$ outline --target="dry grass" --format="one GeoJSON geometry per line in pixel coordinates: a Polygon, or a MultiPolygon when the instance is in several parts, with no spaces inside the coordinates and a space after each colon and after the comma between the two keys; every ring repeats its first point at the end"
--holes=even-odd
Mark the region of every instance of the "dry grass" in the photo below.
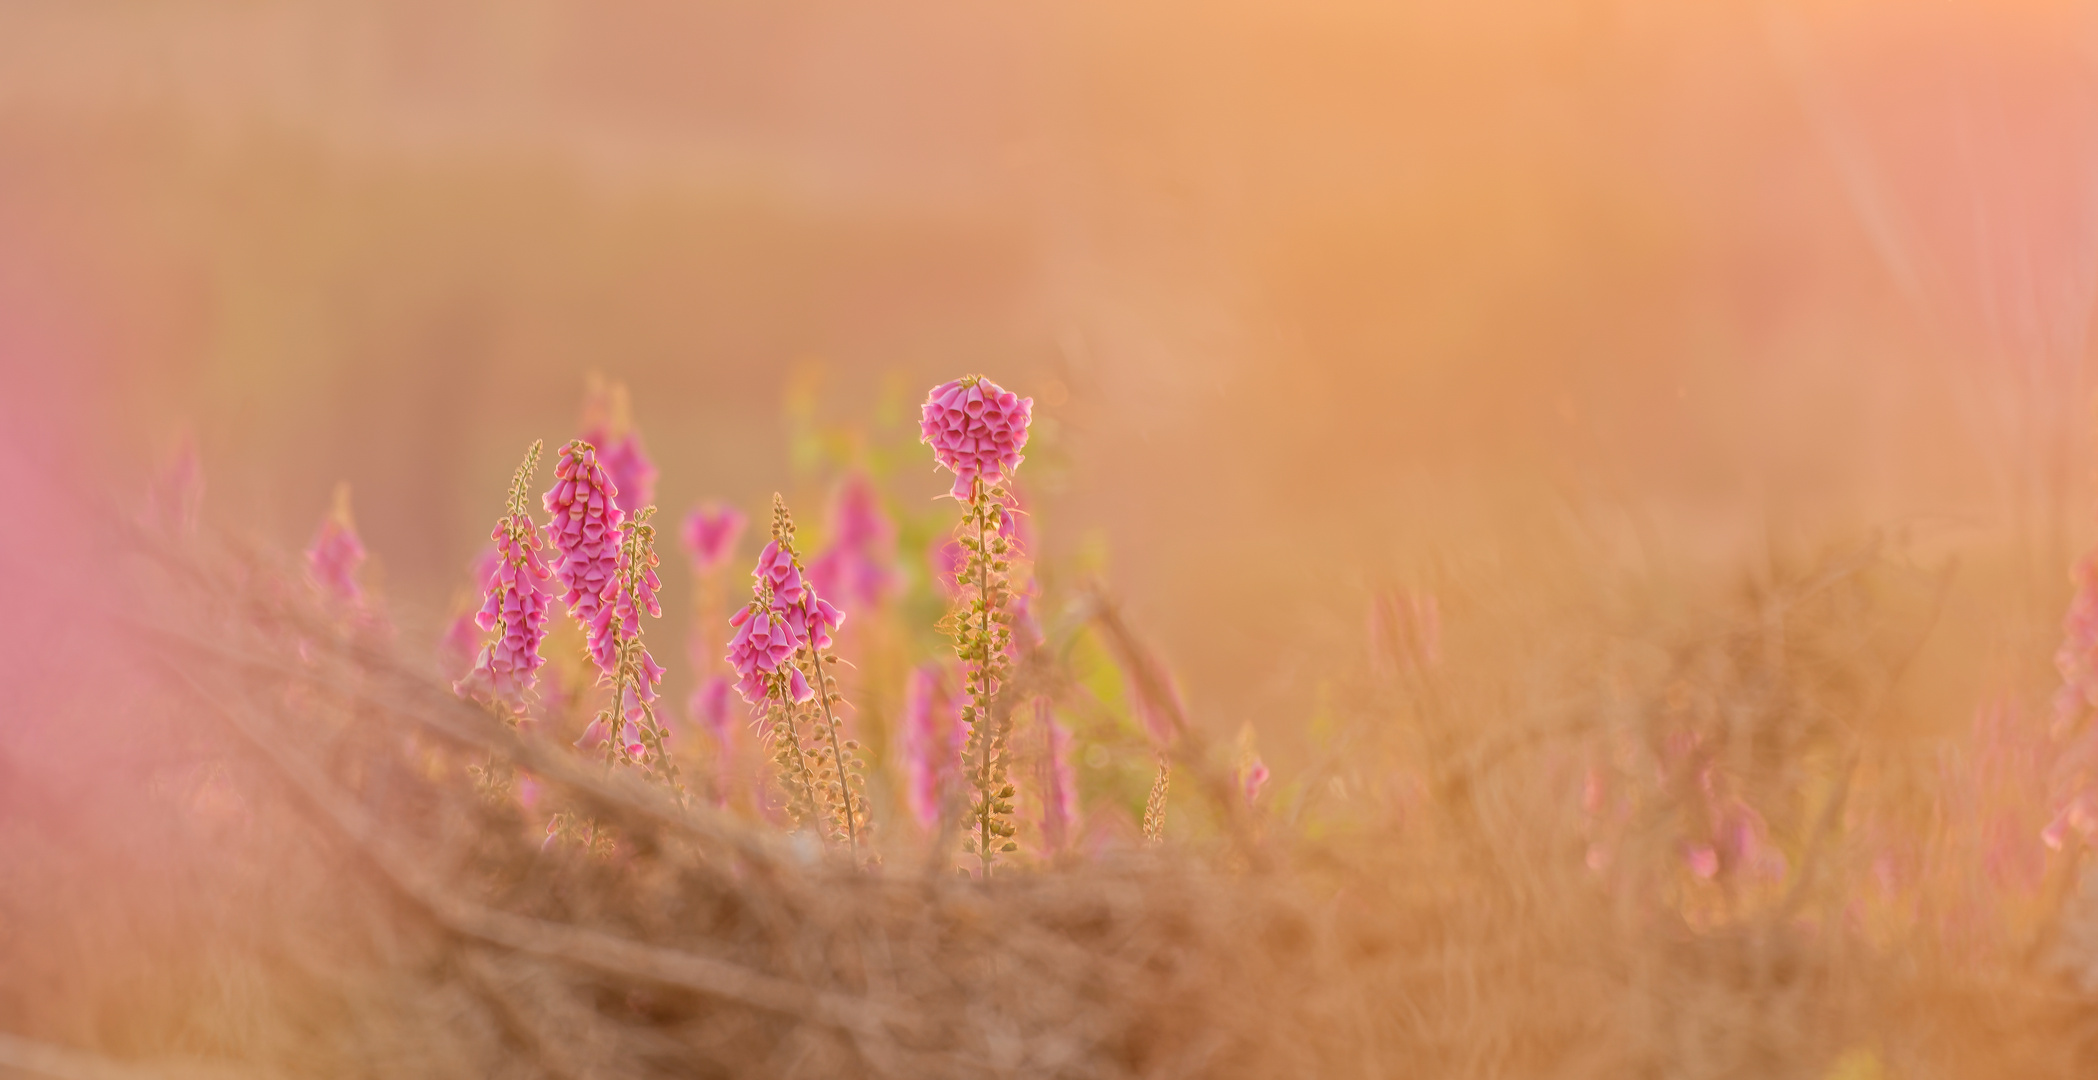
{"type": "MultiPolygon", "coordinates": [[[[2007,900],[1991,931],[1955,938],[1941,921],[1857,913],[1870,855],[1859,824],[1911,763],[1873,741],[1871,724],[1936,618],[1934,583],[1866,548],[1689,617],[1626,605],[1530,654],[1396,671],[1348,683],[1326,751],[1284,796],[1248,811],[1194,726],[1178,757],[1179,839],[972,881],[899,839],[878,871],[856,872],[786,835],[589,766],[550,739],[520,738],[454,696],[420,655],[331,623],[256,552],[145,549],[126,556],[125,649],[151,676],[95,694],[76,731],[128,733],[88,776],[59,776],[7,758],[0,817],[0,1070],[41,1076],[1434,1077],[2072,1077],[2098,1069],[2092,1001],[2074,973],[2093,919],[2073,896],[2058,919],[2042,894],[2019,924],[2007,900]],[[1663,775],[1616,825],[1607,872],[1583,864],[1595,827],[1578,800],[1583,763],[1612,760],[1631,789],[1672,730],[1695,729],[1764,812],[1793,862],[1780,885],[1686,875],[1677,851],[1691,807],[1663,775]],[[494,757],[532,770],[552,801],[604,822],[619,838],[613,857],[541,849],[535,820],[474,794],[464,769],[494,757]]],[[[1110,606],[1077,606],[1058,633],[1087,625],[1139,669],[1144,647],[1110,606]]],[[[1027,676],[1056,687],[1054,636],[1027,676]]],[[[2067,896],[2070,867],[2055,865],[2050,887],[2067,896]]],[[[1921,911],[1936,885],[1909,887],[1921,911]]]]}

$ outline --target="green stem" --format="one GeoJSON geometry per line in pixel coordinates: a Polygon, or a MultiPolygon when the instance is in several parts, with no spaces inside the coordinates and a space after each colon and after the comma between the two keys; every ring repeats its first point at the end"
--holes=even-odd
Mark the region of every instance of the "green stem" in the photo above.
{"type": "Polygon", "coordinates": [[[977,551],[979,597],[982,607],[979,637],[976,644],[980,688],[976,709],[979,749],[978,784],[981,800],[979,815],[979,856],[983,876],[987,881],[992,867],[991,825],[994,807],[991,768],[991,663],[990,659],[991,621],[990,561],[987,546],[987,514],[985,510],[983,480],[978,477],[972,492],[972,511],[976,520],[978,539],[977,551]]]}

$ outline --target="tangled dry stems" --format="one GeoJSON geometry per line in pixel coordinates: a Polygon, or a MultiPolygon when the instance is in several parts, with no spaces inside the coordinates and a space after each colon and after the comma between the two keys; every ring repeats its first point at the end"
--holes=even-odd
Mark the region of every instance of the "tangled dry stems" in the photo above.
{"type": "MultiPolygon", "coordinates": [[[[125,616],[133,646],[152,660],[147,735],[221,771],[241,809],[213,819],[193,799],[135,798],[159,817],[80,813],[73,839],[0,829],[11,866],[0,955],[16,973],[3,1000],[25,1036],[0,1042],[0,1064],[37,1076],[163,1075],[1353,1077],[1827,1076],[1860,1047],[1898,1076],[2084,1076],[2095,1065],[2092,1000],[2059,958],[2097,923],[2067,889],[2061,948],[1961,952],[1922,937],[1873,944],[1846,927],[1835,903],[1850,856],[1837,834],[1862,732],[1915,651],[1859,607],[1871,559],[1807,576],[1736,618],[1675,635],[1658,679],[1636,679],[1616,706],[1582,690],[1545,696],[1482,672],[1364,686],[1354,707],[1382,725],[1347,728],[1286,803],[1249,811],[1186,716],[1176,761],[1206,836],[971,881],[938,859],[899,858],[871,873],[754,824],[592,766],[553,741],[513,731],[455,697],[424,661],[372,634],[342,629],[269,570],[261,552],[145,549],[131,565],[155,599],[125,616]],[[1571,808],[1540,792],[1563,790],[1564,750],[1688,680],[1747,732],[1750,782],[1784,785],[1799,761],[1828,761],[1836,797],[1796,809],[1810,848],[1782,898],[1692,927],[1669,902],[1665,804],[1631,827],[1608,881],[1584,868],[1571,808]],[[541,848],[533,821],[474,794],[464,766],[491,756],[511,761],[620,838],[612,858],[541,848]],[[1411,761],[1424,790],[1400,812],[1334,814],[1322,801],[1383,798],[1363,771],[1411,761]],[[151,891],[113,895],[93,885],[105,873],[151,891]],[[1771,619],[1791,636],[1770,649],[1771,619]]],[[[1112,604],[1099,599],[1077,611],[1139,672],[1143,646],[1112,604]]],[[[16,799],[67,805],[16,761],[7,764],[16,799]]],[[[1031,690],[1055,690],[1059,672],[1043,663],[1017,676],[1031,690]]]]}

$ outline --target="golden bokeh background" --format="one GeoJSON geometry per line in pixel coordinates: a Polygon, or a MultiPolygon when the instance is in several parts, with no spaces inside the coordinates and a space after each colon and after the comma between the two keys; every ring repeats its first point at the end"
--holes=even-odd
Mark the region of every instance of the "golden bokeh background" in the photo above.
{"type": "MultiPolygon", "coordinates": [[[[1894,523],[1924,523],[2021,585],[1972,618],[2028,635],[2058,617],[2068,559],[2088,539],[2087,328],[2098,267],[2098,20],[2087,5],[1488,0],[1478,3],[959,2],[426,0],[85,5],[31,1],[0,7],[0,340],[18,400],[47,393],[85,427],[60,450],[126,491],[188,429],[203,449],[212,519],[298,546],[345,479],[392,603],[436,611],[452,601],[523,445],[571,435],[588,371],[625,381],[672,513],[712,496],[756,509],[775,488],[816,499],[830,473],[796,450],[795,430],[852,430],[839,457],[909,437],[897,420],[932,381],[981,370],[1040,403],[1029,470],[1050,560],[1098,562],[1175,663],[1205,724],[1282,726],[1306,711],[1324,656],[1359,648],[1366,589],[1505,569],[1512,588],[1548,585],[1558,536],[1583,535],[1633,573],[1665,563],[1745,572],[1894,523]]],[[[897,474],[905,499],[942,490],[929,467],[897,474]]],[[[1467,597],[1453,596],[1445,615],[1461,637],[1467,597]]]]}

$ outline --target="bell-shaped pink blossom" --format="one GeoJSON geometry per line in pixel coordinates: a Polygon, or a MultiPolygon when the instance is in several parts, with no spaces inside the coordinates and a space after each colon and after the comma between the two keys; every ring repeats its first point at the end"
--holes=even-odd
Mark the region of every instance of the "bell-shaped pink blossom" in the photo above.
{"type": "Polygon", "coordinates": [[[792,555],[775,540],[768,543],[761,553],[753,575],[762,587],[770,591],[775,605],[788,606],[799,604],[803,597],[805,585],[801,572],[795,565],[792,555]]]}
{"type": "Polygon", "coordinates": [[[693,510],[684,518],[682,538],[696,568],[702,575],[714,572],[733,556],[736,544],[747,522],[746,516],[734,507],[717,503],[707,503],[693,510]]]}
{"type": "Polygon", "coordinates": [[[618,567],[619,528],[625,517],[615,500],[617,491],[593,448],[579,441],[563,446],[556,465],[554,487],[544,495],[544,507],[553,515],[545,531],[554,550],[552,572],[564,590],[562,599],[572,614],[587,627],[593,624],[618,567]]]}
{"type": "Polygon", "coordinates": [[[844,614],[828,602],[819,598],[812,588],[804,590],[801,602],[782,609],[783,615],[799,640],[820,650],[831,648],[833,644],[832,633],[842,625],[844,614]]]}
{"type": "Polygon", "coordinates": [[[806,703],[814,698],[814,692],[798,666],[788,666],[787,693],[795,703],[806,703]]]}
{"type": "Polygon", "coordinates": [[[956,474],[952,495],[966,500],[978,478],[991,484],[1010,477],[1021,461],[1031,418],[1032,398],[1022,398],[979,376],[971,376],[934,387],[921,407],[921,441],[932,447],[936,462],[956,474]]]}
{"type": "Polygon", "coordinates": [[[596,612],[586,623],[586,644],[589,654],[603,672],[611,673],[617,663],[619,642],[632,640],[641,634],[640,614],[645,613],[652,617],[661,617],[661,608],[658,596],[660,581],[653,567],[644,565],[629,572],[622,553],[618,573],[604,586],[596,612]],[[622,582],[630,580],[632,588],[622,588],[622,582]]]}
{"type": "Polygon", "coordinates": [[[788,693],[797,702],[810,700],[815,695],[800,670],[788,662],[796,650],[807,644],[819,650],[832,646],[831,633],[843,622],[843,613],[819,597],[795,565],[792,554],[775,540],[767,544],[753,572],[753,601],[730,618],[733,629],[727,659],[738,675],[737,689],[753,707],[762,703],[769,690],[768,679],[786,665],[788,693]]]}
{"type": "Polygon", "coordinates": [[[494,532],[499,560],[487,583],[486,599],[475,620],[481,629],[496,635],[482,647],[467,675],[455,685],[460,694],[479,700],[496,700],[518,706],[534,685],[543,660],[538,651],[547,631],[549,570],[539,557],[539,539],[528,520],[502,522],[494,532]]]}
{"type": "Polygon", "coordinates": [[[726,659],[738,676],[736,687],[740,695],[752,706],[761,705],[768,693],[767,679],[790,659],[800,642],[778,610],[753,604],[740,609],[730,620],[735,632],[731,637],[726,659]]]}

